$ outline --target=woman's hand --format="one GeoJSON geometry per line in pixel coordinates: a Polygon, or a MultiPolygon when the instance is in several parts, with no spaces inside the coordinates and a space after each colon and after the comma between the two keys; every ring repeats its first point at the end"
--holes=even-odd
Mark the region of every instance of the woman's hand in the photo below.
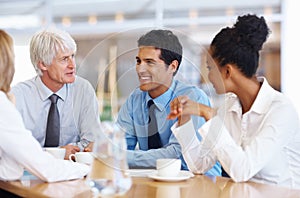
{"type": "Polygon", "coordinates": [[[180,96],[176,98],[170,103],[170,113],[167,118],[170,119],[174,119],[178,118],[178,124],[179,126],[185,123],[189,120],[191,115],[195,115],[200,116],[205,118],[205,120],[209,120],[213,115],[215,111],[211,108],[205,105],[196,102],[192,100],[190,100],[188,96],[180,96]]]}
{"type": "Polygon", "coordinates": [[[192,105],[194,105],[191,100],[189,100],[188,96],[180,96],[176,98],[170,103],[170,113],[167,118],[170,119],[174,119],[178,118],[178,124],[179,126],[184,124],[185,123],[190,120],[190,115],[194,113],[192,112],[191,111],[192,105]]]}

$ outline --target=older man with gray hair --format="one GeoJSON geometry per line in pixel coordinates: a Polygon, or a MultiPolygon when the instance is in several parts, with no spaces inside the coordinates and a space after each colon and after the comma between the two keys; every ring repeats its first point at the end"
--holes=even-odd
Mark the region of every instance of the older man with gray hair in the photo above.
{"type": "Polygon", "coordinates": [[[94,89],[88,81],[76,75],[75,53],[77,48],[74,40],[67,32],[56,29],[47,29],[36,33],[32,38],[30,44],[30,55],[31,61],[38,75],[29,80],[19,83],[11,89],[16,98],[16,106],[23,118],[26,128],[30,130],[34,136],[43,147],[53,147],[60,146],[66,148],[66,160],[70,154],[80,151],[91,151],[94,139],[94,134],[101,131],[97,100],[94,89]]]}

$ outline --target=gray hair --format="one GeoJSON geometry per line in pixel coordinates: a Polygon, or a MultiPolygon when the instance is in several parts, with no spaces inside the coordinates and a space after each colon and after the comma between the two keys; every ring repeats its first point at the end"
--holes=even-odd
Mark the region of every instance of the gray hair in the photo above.
{"type": "Polygon", "coordinates": [[[77,48],[76,44],[74,40],[70,35],[70,34],[65,31],[53,28],[44,30],[41,31],[36,33],[32,38],[30,44],[30,55],[31,61],[38,75],[42,76],[42,72],[38,66],[38,62],[42,62],[47,65],[50,65],[57,54],[60,50],[64,52],[67,50],[70,50],[76,52],[77,48]]]}

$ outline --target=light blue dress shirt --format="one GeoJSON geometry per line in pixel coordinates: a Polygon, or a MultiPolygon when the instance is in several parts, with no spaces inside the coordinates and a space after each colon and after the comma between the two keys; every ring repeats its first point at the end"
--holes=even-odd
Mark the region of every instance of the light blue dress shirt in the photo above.
{"type": "MultiPolygon", "coordinates": [[[[56,93],[59,96],[58,103],[57,102],[60,118],[60,138],[59,145],[61,146],[69,144],[78,145],[81,149],[86,146],[89,142],[94,141],[94,134],[101,131],[97,99],[93,88],[88,81],[78,76],[77,75],[74,83],[66,84],[56,93]]],[[[48,113],[51,103],[49,96],[53,94],[51,90],[46,87],[41,81],[40,77],[37,76],[29,80],[19,83],[11,89],[16,98],[16,107],[21,114],[25,124],[25,127],[31,131],[34,136],[42,146],[44,146],[48,113]]]]}
{"type": "MultiPolygon", "coordinates": [[[[177,120],[167,120],[166,118],[170,111],[170,107],[169,105],[172,100],[181,95],[187,95],[191,99],[204,104],[210,106],[209,100],[206,94],[201,90],[195,86],[185,84],[177,80],[173,80],[171,87],[162,95],[154,99],[154,102],[157,108],[155,110],[155,114],[157,118],[157,123],[163,147],[159,149],[152,149],[148,150],[148,109],[147,105],[148,101],[152,99],[147,92],[142,91],[138,88],[131,94],[125,103],[121,108],[119,112],[117,122],[126,131],[127,149],[128,147],[127,157],[128,163],[130,168],[154,168],[156,165],[156,159],[163,158],[182,158],[182,169],[188,169],[182,157],[180,145],[174,135],[172,134],[171,127],[177,120]]],[[[197,129],[201,127],[205,122],[204,118],[197,116],[192,117],[195,128],[195,133],[197,133],[197,129]]],[[[221,175],[221,170],[220,165],[217,163],[212,169],[207,172],[207,174],[214,175],[221,175]]]]}

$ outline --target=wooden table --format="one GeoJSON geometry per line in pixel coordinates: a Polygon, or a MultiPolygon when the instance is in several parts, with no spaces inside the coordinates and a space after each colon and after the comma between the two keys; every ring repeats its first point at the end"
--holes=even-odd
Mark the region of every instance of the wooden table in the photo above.
{"type": "MultiPolygon", "coordinates": [[[[260,184],[250,182],[242,183],[235,183],[231,180],[227,178],[217,177],[212,177],[201,175],[197,175],[189,180],[178,182],[167,182],[155,181],[146,177],[132,177],[133,184],[130,190],[122,197],[137,198],[163,198],[167,197],[174,198],[180,198],[207,197],[212,198],[216,197],[221,198],[238,198],[242,197],[259,198],[276,198],[274,197],[295,198],[300,197],[300,190],[294,190],[277,186],[260,184]]],[[[85,179],[53,183],[45,183],[38,179],[32,176],[24,176],[20,181],[8,182],[0,181],[0,188],[22,197],[56,197],[54,198],[62,197],[67,198],[71,197],[82,198],[88,198],[93,196],[86,184],[86,180],[85,179]]]]}

